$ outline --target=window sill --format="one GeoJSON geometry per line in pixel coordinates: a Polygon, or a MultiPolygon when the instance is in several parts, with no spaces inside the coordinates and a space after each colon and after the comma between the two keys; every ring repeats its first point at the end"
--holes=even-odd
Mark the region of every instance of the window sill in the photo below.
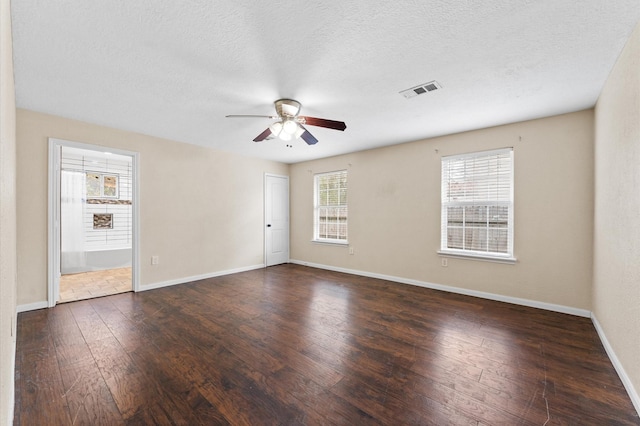
{"type": "Polygon", "coordinates": [[[335,246],[344,246],[344,247],[348,246],[348,241],[341,241],[323,240],[319,240],[315,239],[310,241],[312,242],[312,243],[335,246]]]}
{"type": "Polygon", "coordinates": [[[514,264],[518,261],[515,257],[507,256],[504,257],[487,255],[472,253],[464,253],[452,251],[442,250],[438,250],[437,252],[440,256],[447,257],[464,259],[482,261],[498,263],[510,264],[514,264]]]}

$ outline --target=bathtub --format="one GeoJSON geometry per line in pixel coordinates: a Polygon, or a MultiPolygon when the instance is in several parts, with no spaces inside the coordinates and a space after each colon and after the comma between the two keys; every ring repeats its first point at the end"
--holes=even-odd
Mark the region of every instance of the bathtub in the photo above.
{"type": "Polygon", "coordinates": [[[131,267],[132,263],[132,250],[129,246],[122,248],[117,248],[102,250],[90,250],[86,251],[86,263],[87,271],[122,268],[127,267],[131,267]]]}
{"type": "MultiPolygon", "coordinates": [[[[132,251],[131,247],[124,247],[122,248],[96,249],[88,250],[84,252],[85,265],[81,267],[61,267],[61,274],[77,273],[101,270],[123,268],[132,266],[132,251]]],[[[65,254],[63,251],[62,256],[62,265],[65,265],[65,254]]]]}

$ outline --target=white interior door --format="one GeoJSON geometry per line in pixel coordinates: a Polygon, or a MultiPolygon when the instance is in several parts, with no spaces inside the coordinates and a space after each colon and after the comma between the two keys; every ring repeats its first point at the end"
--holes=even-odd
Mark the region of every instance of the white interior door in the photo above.
{"type": "Polygon", "coordinates": [[[281,176],[265,174],[265,265],[270,266],[289,262],[289,178],[286,176],[281,176]]]}

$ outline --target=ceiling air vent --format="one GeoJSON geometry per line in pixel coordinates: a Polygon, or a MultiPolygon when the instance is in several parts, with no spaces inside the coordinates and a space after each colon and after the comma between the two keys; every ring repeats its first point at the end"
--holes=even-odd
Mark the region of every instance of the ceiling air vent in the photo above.
{"type": "Polygon", "coordinates": [[[419,95],[437,90],[443,88],[438,82],[434,80],[435,81],[428,82],[418,86],[413,87],[409,89],[404,90],[400,92],[401,95],[408,99],[419,95]]]}

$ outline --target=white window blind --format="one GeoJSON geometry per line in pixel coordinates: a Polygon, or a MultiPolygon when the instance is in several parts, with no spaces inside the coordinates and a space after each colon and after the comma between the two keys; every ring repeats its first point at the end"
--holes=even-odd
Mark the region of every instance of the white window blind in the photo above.
{"type": "Polygon", "coordinates": [[[446,253],[485,257],[513,258],[513,149],[505,149],[452,156],[442,157],[442,179],[441,252],[446,253]]]}
{"type": "Polygon", "coordinates": [[[315,196],[314,207],[314,241],[345,243],[347,242],[347,218],[348,214],[347,199],[347,171],[337,171],[335,172],[316,174],[314,177],[315,196]]]}

